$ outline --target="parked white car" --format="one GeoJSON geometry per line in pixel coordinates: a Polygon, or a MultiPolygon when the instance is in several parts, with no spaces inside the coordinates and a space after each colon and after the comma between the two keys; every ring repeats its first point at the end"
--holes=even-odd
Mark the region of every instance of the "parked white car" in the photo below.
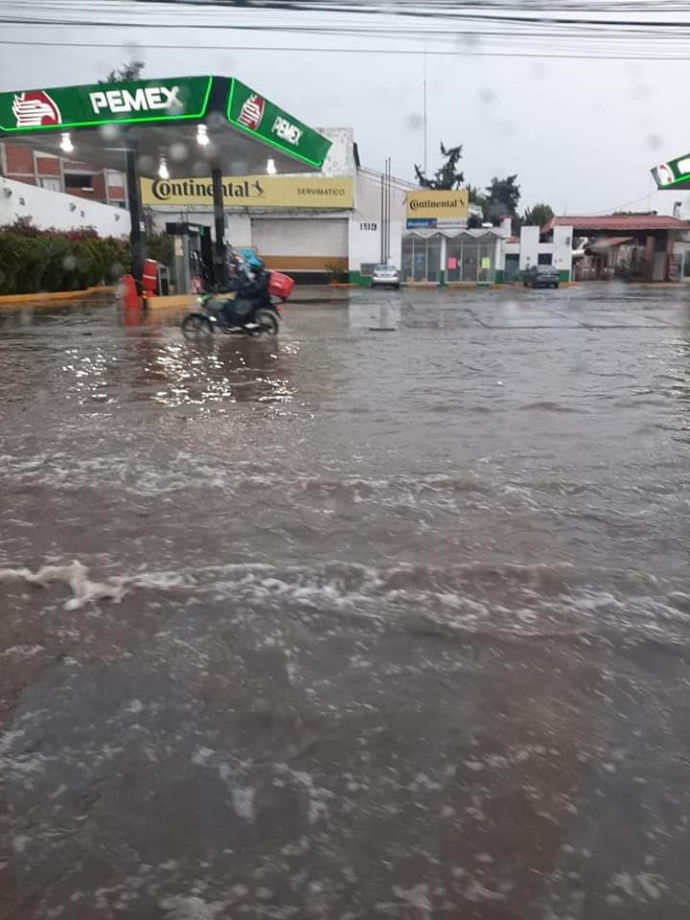
{"type": "Polygon", "coordinates": [[[394,265],[388,264],[380,264],[375,266],[372,276],[371,283],[371,287],[382,286],[392,287],[396,289],[400,289],[401,280],[400,271],[394,265]]]}

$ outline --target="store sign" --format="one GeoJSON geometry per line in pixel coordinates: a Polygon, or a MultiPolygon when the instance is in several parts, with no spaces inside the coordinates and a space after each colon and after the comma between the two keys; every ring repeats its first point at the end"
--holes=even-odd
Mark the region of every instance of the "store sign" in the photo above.
{"type": "Polygon", "coordinates": [[[105,110],[115,114],[144,111],[165,110],[182,110],[183,105],[179,97],[181,87],[176,85],[169,88],[162,86],[139,88],[133,91],[122,89],[90,92],[89,96],[93,110],[97,114],[105,110]]]}
{"type": "Polygon", "coordinates": [[[0,93],[0,133],[28,133],[59,129],[64,131],[74,128],[114,123],[161,122],[202,117],[206,115],[213,77],[190,77],[165,80],[148,80],[129,82],[110,87],[106,84],[0,93]]]}
{"type": "Polygon", "coordinates": [[[230,123],[246,133],[319,169],[323,164],[331,146],[331,142],[252,90],[240,81],[233,78],[228,101],[227,116],[230,123]]]}
{"type": "Polygon", "coordinates": [[[461,226],[466,223],[469,211],[468,193],[466,189],[460,189],[454,191],[421,189],[407,193],[407,228],[422,227],[461,226]]]}
{"type": "Polygon", "coordinates": [[[259,129],[263,116],[265,108],[265,100],[256,93],[252,93],[246,100],[242,106],[238,119],[241,124],[250,129],[255,131],[259,129]]]}
{"type": "Polygon", "coordinates": [[[13,100],[12,109],[16,126],[26,128],[58,125],[62,123],[62,117],[60,109],[51,97],[45,91],[29,91],[16,94],[13,100]]]}
{"type": "MultiPolygon", "coordinates": [[[[348,210],[354,208],[353,180],[349,178],[333,178],[253,175],[241,177],[223,177],[224,206],[231,208],[270,208],[323,210],[341,209],[348,210]]],[[[143,205],[149,206],[164,205],[200,207],[211,210],[213,205],[212,181],[193,178],[167,180],[142,178],[141,183],[143,205]]]]}
{"type": "Polygon", "coordinates": [[[658,188],[661,189],[671,188],[675,189],[682,188],[690,188],[690,155],[685,155],[654,167],[651,171],[658,188]]]}

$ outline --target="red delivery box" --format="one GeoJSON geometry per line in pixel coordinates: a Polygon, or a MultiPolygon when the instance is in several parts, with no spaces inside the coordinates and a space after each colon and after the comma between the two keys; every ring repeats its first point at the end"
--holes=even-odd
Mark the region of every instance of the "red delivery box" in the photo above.
{"type": "Polygon", "coordinates": [[[269,274],[268,287],[268,291],[270,295],[281,298],[284,302],[290,297],[295,283],[293,278],[277,271],[271,271],[269,274]]]}

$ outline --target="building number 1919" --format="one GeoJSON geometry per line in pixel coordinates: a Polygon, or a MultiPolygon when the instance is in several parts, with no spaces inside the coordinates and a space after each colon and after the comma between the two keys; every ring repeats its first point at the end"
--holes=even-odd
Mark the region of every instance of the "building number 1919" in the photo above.
{"type": "Polygon", "coordinates": [[[369,231],[377,231],[377,222],[360,222],[360,230],[369,231]]]}

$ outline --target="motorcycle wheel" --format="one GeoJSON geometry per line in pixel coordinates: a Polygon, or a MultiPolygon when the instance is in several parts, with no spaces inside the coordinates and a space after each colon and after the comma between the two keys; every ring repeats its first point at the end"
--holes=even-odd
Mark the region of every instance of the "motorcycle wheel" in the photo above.
{"type": "Polygon", "coordinates": [[[257,309],[255,316],[255,321],[259,327],[258,332],[274,336],[278,334],[279,328],[278,318],[272,310],[264,309],[257,309]]]}
{"type": "Polygon", "coordinates": [[[181,326],[183,334],[186,338],[198,340],[208,340],[213,334],[213,325],[207,317],[199,313],[192,313],[185,317],[181,326]]]}

